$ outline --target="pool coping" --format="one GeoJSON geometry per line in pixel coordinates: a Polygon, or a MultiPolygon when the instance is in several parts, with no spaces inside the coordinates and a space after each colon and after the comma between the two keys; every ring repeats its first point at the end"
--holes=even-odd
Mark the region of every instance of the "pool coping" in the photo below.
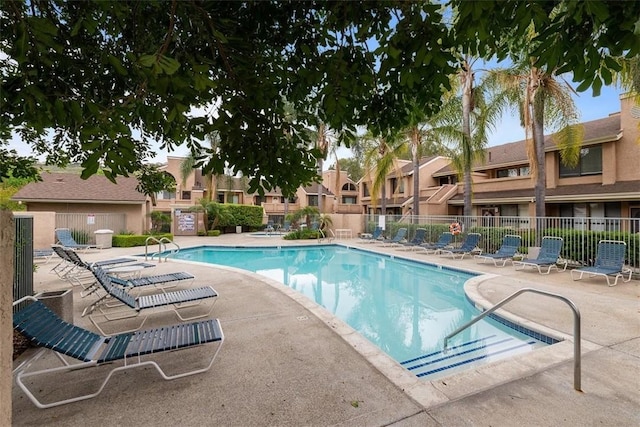
{"type": "MultiPolygon", "coordinates": [[[[243,269],[221,265],[171,258],[172,262],[191,264],[231,271],[248,276],[260,282],[267,284],[288,296],[310,312],[338,335],[389,380],[425,409],[433,408],[542,371],[559,364],[569,361],[574,357],[573,337],[569,335],[516,315],[504,309],[497,310],[496,314],[509,321],[554,338],[561,342],[521,354],[432,380],[420,379],[411,373],[346,323],[312,300],[282,283],[264,276],[243,269]]],[[[495,305],[482,296],[479,290],[480,285],[502,276],[465,269],[452,268],[462,271],[478,274],[465,282],[464,287],[465,295],[480,311],[495,305]]],[[[582,354],[602,348],[602,346],[582,339],[582,354]]],[[[392,258],[433,265],[440,265],[395,255],[392,258]]],[[[332,245],[367,251],[359,247],[332,243],[332,245]]],[[[233,246],[237,248],[243,247],[257,248],[254,246],[233,246]]],[[[389,255],[372,251],[368,251],[385,256],[389,255]]]]}

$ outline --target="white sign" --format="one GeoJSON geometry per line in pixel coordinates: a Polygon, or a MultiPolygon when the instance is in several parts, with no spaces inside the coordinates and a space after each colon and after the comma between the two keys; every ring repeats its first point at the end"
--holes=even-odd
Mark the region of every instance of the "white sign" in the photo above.
{"type": "Polygon", "coordinates": [[[385,227],[386,220],[384,215],[380,215],[379,218],[379,224],[378,224],[381,229],[383,230],[387,229],[385,227]]]}
{"type": "Polygon", "coordinates": [[[87,219],[87,224],[90,225],[94,225],[95,223],[95,215],[93,214],[88,214],[87,219]]]}

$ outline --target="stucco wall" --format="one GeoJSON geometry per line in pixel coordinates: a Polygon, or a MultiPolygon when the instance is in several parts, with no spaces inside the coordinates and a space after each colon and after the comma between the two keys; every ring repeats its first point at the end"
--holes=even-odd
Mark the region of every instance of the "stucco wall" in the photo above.
{"type": "MultiPolygon", "coordinates": [[[[69,203],[27,203],[28,213],[37,212],[77,213],[85,214],[112,213],[123,213],[126,217],[126,225],[127,231],[139,234],[143,232],[145,224],[145,204],[102,204],[80,203],[75,204],[69,203]]],[[[119,232],[124,230],[113,230],[119,232]]]]}
{"type": "Polygon", "coordinates": [[[625,181],[638,180],[640,177],[638,170],[638,165],[640,165],[640,142],[638,139],[640,135],[639,125],[640,119],[632,117],[631,113],[631,109],[634,105],[634,97],[627,96],[621,98],[621,124],[623,131],[623,137],[617,144],[615,152],[616,162],[616,179],[619,181],[625,181]]]}
{"type": "Polygon", "coordinates": [[[17,212],[13,212],[14,217],[33,217],[33,245],[34,249],[43,249],[50,248],[51,245],[55,243],[55,212],[28,212],[21,211],[17,212]]]}

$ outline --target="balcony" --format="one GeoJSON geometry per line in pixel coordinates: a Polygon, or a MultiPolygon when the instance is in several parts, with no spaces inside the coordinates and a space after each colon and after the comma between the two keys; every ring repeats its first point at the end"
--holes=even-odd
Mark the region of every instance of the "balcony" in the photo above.
{"type": "MultiPolygon", "coordinates": [[[[261,205],[265,211],[266,214],[284,214],[285,210],[285,203],[269,203],[263,202],[261,205]]],[[[288,205],[288,212],[292,212],[300,209],[300,203],[291,203],[291,201],[288,205]]]]}
{"type": "Polygon", "coordinates": [[[335,213],[342,214],[361,214],[363,211],[362,205],[358,204],[337,204],[335,213]]]}

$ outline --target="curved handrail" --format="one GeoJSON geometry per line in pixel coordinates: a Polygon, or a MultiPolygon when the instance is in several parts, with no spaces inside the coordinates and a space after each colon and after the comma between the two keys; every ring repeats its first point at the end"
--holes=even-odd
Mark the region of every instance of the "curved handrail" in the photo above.
{"type": "Polygon", "coordinates": [[[145,241],[145,260],[149,259],[148,258],[148,247],[150,241],[154,242],[158,244],[158,251],[151,254],[150,259],[152,260],[157,254],[159,262],[163,261],[162,260],[161,254],[166,252],[167,244],[171,244],[176,247],[165,255],[165,262],[170,254],[174,254],[180,251],[180,246],[169,238],[165,237],[158,239],[150,235],[145,241]]]}
{"type": "Polygon", "coordinates": [[[531,288],[524,288],[517,291],[496,304],[465,324],[446,336],[444,339],[444,346],[443,351],[446,352],[449,339],[485,317],[523,293],[530,292],[548,296],[559,299],[567,304],[572,309],[574,316],[574,389],[581,392],[581,337],[580,314],[578,309],[572,301],[561,295],[531,288]]]}

